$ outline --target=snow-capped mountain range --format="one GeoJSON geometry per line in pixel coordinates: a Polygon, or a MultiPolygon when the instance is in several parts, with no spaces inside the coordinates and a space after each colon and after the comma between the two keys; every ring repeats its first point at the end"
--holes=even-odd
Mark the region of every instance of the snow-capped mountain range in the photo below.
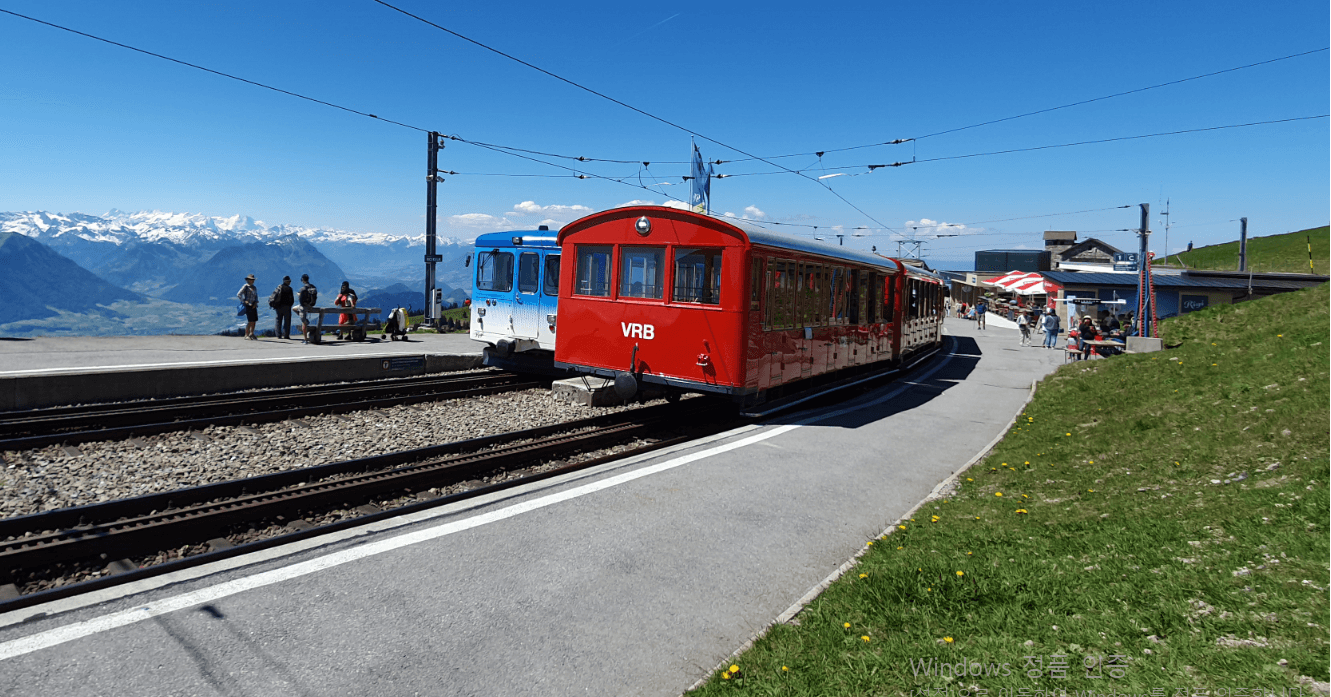
{"type": "MultiPolygon", "coordinates": [[[[50,213],[44,211],[0,213],[0,232],[15,232],[44,242],[67,241],[72,237],[88,242],[122,245],[133,241],[152,242],[164,241],[183,246],[210,245],[219,242],[265,241],[293,234],[314,244],[331,243],[410,247],[424,247],[424,236],[398,236],[381,233],[348,231],[319,227],[314,228],[282,224],[270,226],[245,215],[222,217],[199,214],[146,211],[127,213],[114,209],[102,215],[50,213]]],[[[462,240],[455,238],[440,238],[439,245],[459,245],[462,240]]]]}

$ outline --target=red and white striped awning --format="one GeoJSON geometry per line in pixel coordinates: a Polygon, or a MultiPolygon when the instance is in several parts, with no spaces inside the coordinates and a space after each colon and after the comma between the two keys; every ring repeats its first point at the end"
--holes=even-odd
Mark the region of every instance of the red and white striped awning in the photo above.
{"type": "Polygon", "coordinates": [[[1028,295],[1051,294],[1055,293],[1062,287],[1054,283],[1045,280],[1038,272],[1022,272],[1014,271],[1002,276],[984,280],[984,283],[996,286],[1019,295],[1028,295]]]}

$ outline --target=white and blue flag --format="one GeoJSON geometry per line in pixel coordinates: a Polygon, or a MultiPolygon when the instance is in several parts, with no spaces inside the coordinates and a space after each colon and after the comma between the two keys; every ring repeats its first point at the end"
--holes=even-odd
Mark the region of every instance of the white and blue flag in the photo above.
{"type": "Polygon", "coordinates": [[[691,195],[689,204],[692,211],[705,214],[709,213],[710,197],[710,178],[714,172],[710,163],[704,171],[701,153],[697,146],[693,143],[693,149],[691,165],[691,195]]]}

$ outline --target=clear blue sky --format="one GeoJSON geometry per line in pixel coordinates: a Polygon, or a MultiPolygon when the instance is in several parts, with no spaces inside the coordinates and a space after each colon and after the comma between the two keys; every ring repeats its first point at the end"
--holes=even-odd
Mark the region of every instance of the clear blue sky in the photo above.
{"type": "MultiPolygon", "coordinates": [[[[1324,47],[1330,30],[1326,0],[1277,3],[1199,2],[1071,3],[444,3],[399,0],[405,9],[721,142],[764,156],[832,149],[921,135],[1324,47]]],[[[0,210],[103,211],[153,209],[221,215],[246,214],[268,222],[414,235],[424,232],[425,135],[190,69],[5,15],[0,17],[0,210]]],[[[495,55],[367,0],[320,3],[0,0],[0,7],[348,107],[474,140],[554,153],[653,162],[642,182],[681,182],[690,136],[495,55]]],[[[967,223],[969,235],[932,241],[929,258],[969,260],[974,249],[1038,246],[1043,229],[1110,230],[1137,226],[1136,209],[992,223],[985,221],[1150,202],[1157,233],[1164,199],[1172,200],[1171,249],[1234,239],[1242,215],[1255,236],[1295,230],[1328,222],[1329,120],[1321,120],[921,164],[823,180],[873,219],[860,213],[814,182],[788,174],[714,180],[713,210],[807,224],[904,228],[920,221],[967,223]]],[[[900,145],[826,154],[821,166],[864,165],[1321,114],[1329,110],[1327,51],[1193,82],[900,145]]],[[[467,237],[492,229],[529,228],[546,219],[561,223],[626,201],[688,197],[682,184],[649,191],[595,179],[492,177],[475,173],[562,174],[562,170],[454,142],[442,154],[441,167],[459,172],[440,187],[440,233],[467,237]]],[[[586,170],[637,181],[638,165],[587,164],[586,170]]],[[[883,231],[845,243],[895,251],[894,234],[883,231]]],[[[1128,233],[1086,232],[1124,248],[1136,246],[1128,233]]],[[[760,162],[725,164],[719,174],[771,170],[760,162]]],[[[708,160],[743,157],[699,138],[708,160]]],[[[818,177],[816,156],[779,160],[818,177]]]]}

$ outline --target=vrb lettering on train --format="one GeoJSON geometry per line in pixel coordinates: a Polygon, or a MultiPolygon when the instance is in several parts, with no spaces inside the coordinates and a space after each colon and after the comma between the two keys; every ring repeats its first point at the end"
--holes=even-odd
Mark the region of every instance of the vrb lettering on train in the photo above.
{"type": "Polygon", "coordinates": [[[650,324],[632,323],[621,322],[621,328],[626,338],[634,337],[646,340],[650,340],[654,338],[654,325],[650,324]]]}

